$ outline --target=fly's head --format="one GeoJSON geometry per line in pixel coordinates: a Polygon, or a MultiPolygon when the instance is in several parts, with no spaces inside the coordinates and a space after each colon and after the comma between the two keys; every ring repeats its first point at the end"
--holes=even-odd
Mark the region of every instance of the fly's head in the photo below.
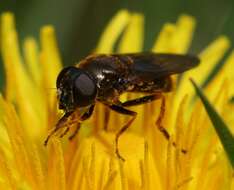
{"type": "Polygon", "coordinates": [[[59,103],[59,109],[63,109],[65,112],[69,112],[73,111],[78,107],[85,107],[94,104],[97,92],[97,88],[96,86],[95,79],[89,74],[84,70],[76,67],[65,67],[59,74],[57,78],[56,84],[57,90],[57,95],[59,103]]]}

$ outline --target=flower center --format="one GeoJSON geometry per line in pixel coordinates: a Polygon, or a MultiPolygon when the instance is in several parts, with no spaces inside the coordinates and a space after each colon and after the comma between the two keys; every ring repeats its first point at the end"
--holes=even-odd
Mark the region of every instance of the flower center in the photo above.
{"type": "MultiPolygon", "coordinates": [[[[115,133],[102,131],[102,132],[96,134],[84,139],[81,143],[80,145],[81,151],[81,155],[86,156],[92,156],[92,152],[94,151],[97,156],[103,159],[109,159],[112,157],[117,157],[115,154],[115,137],[116,137],[115,133]]],[[[117,147],[122,157],[126,159],[126,161],[130,159],[134,159],[139,161],[144,159],[144,138],[130,132],[126,132],[120,137],[119,142],[119,146],[117,147]]]]}

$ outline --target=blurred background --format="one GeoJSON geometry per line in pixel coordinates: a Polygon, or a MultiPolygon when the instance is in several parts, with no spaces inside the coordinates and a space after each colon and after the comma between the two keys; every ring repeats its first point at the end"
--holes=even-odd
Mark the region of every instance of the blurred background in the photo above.
{"type": "MultiPolygon", "coordinates": [[[[89,54],[95,46],[104,27],[115,13],[122,8],[143,13],[145,16],[145,40],[144,49],[149,50],[152,45],[155,37],[160,30],[164,22],[175,22],[179,15],[183,13],[189,14],[193,16],[197,19],[197,26],[192,46],[189,52],[197,53],[220,34],[227,34],[233,43],[234,41],[234,14],[233,10],[234,0],[143,0],[73,0],[68,1],[64,0],[22,0],[18,1],[14,0],[8,1],[1,1],[0,12],[9,11],[14,12],[17,26],[21,42],[25,37],[30,35],[39,38],[39,31],[42,25],[51,24],[55,26],[59,46],[64,64],[71,65],[76,61],[89,54]]],[[[3,78],[1,73],[1,84],[3,78]]],[[[2,70],[2,63],[0,69],[2,70]]]]}

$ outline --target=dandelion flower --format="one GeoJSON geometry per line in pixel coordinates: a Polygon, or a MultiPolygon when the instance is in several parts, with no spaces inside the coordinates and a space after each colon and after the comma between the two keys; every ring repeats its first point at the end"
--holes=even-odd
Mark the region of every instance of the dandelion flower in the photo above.
{"type": "MultiPolygon", "coordinates": [[[[194,101],[194,92],[188,79],[192,76],[198,84],[203,84],[214,67],[223,57],[230,45],[228,39],[224,36],[220,36],[199,54],[201,61],[200,66],[184,74],[176,88],[173,92],[166,94],[166,113],[163,119],[162,123],[172,136],[172,140],[168,142],[155,126],[155,122],[159,114],[161,101],[132,108],[139,114],[129,130],[121,136],[119,148],[121,155],[127,160],[123,162],[116,157],[114,139],[116,133],[128,118],[113,112],[98,104],[91,119],[84,122],[76,138],[71,143],[66,139],[52,138],[48,147],[44,147],[43,143],[50,129],[54,126],[61,114],[57,109],[56,92],[49,89],[55,87],[56,76],[62,67],[62,63],[56,41],[55,32],[52,26],[46,26],[41,29],[39,45],[35,39],[31,37],[24,40],[21,53],[12,13],[4,13],[1,17],[1,51],[5,69],[5,88],[0,98],[0,189],[70,189],[101,190],[116,189],[120,190],[155,189],[218,189],[234,189],[233,172],[218,138],[200,101],[194,101]],[[187,154],[181,153],[180,149],[187,149],[187,154]],[[177,146],[173,146],[174,141],[177,146]]],[[[105,29],[95,50],[96,53],[112,53],[119,37],[121,37],[117,46],[117,52],[140,52],[142,49],[144,29],[144,18],[141,14],[120,10],[105,29]]],[[[157,37],[151,51],[173,53],[186,53],[191,43],[195,26],[195,19],[187,15],[181,15],[176,23],[166,23],[157,37]]],[[[234,53],[232,52],[225,61],[224,66],[211,82],[206,86],[205,91],[213,104],[229,125],[233,127],[233,104],[227,101],[234,95],[234,90],[230,85],[233,80],[234,53]]],[[[120,98],[125,99],[129,98],[130,94],[125,94],[120,98]]]]}

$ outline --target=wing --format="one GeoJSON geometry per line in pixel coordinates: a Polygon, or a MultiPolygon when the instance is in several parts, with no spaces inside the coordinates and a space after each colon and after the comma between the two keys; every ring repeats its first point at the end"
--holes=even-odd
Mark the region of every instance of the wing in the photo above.
{"type": "Polygon", "coordinates": [[[131,62],[130,66],[130,70],[131,70],[133,74],[141,78],[142,77],[146,79],[148,78],[151,79],[163,78],[169,76],[173,74],[181,73],[190,69],[198,65],[199,63],[199,58],[195,56],[189,55],[170,54],[152,53],[142,53],[138,54],[125,54],[131,62]]]}

